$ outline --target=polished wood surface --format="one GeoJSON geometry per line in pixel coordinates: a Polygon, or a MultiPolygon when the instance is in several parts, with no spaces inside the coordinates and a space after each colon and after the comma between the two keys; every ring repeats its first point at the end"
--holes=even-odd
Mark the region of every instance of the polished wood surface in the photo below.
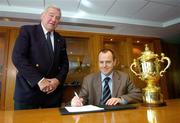
{"type": "Polygon", "coordinates": [[[45,109],[28,110],[14,111],[0,111],[0,123],[177,123],[180,119],[180,99],[177,99],[173,100],[166,100],[167,106],[150,108],[144,107],[140,105],[137,109],[132,109],[115,111],[105,112],[92,113],[73,115],[61,115],[58,109],[59,108],[45,109]]]}

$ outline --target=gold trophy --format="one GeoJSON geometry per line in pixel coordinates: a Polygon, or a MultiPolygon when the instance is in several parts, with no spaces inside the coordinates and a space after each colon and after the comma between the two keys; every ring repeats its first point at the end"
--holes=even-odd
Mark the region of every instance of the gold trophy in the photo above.
{"type": "Polygon", "coordinates": [[[148,46],[146,43],[145,47],[145,51],[140,54],[142,54],[139,58],[135,59],[134,60],[134,61],[130,66],[131,71],[139,78],[147,83],[147,86],[142,90],[143,96],[143,105],[146,106],[151,107],[167,105],[166,104],[164,101],[163,95],[161,93],[160,86],[159,88],[156,84],[160,78],[161,76],[162,78],[163,74],[166,70],[170,66],[171,62],[169,58],[164,56],[164,53],[161,53],[161,59],[158,59],[159,56],[156,54],[153,53],[155,52],[150,51],[148,46]],[[167,60],[167,64],[164,68],[162,64],[165,60],[167,60]]]}

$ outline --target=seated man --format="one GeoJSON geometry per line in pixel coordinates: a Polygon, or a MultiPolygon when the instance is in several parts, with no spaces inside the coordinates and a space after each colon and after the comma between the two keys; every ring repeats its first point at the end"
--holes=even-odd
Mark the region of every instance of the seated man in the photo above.
{"type": "Polygon", "coordinates": [[[98,60],[99,68],[100,72],[96,73],[93,73],[85,77],[79,94],[79,98],[76,94],[71,101],[71,106],[80,106],[88,104],[97,105],[112,105],[123,104],[140,102],[142,99],[141,91],[135,87],[135,86],[131,81],[129,77],[126,73],[116,70],[114,70],[114,66],[116,65],[116,59],[113,51],[109,49],[103,49],[99,52],[98,56],[98,60]]]}

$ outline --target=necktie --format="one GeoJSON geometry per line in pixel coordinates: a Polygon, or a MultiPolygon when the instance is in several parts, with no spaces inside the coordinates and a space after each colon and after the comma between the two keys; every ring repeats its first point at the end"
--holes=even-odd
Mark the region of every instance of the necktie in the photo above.
{"type": "Polygon", "coordinates": [[[48,32],[47,35],[47,40],[49,51],[51,55],[52,57],[53,55],[53,47],[51,41],[50,34],[52,33],[48,32]]]}
{"type": "Polygon", "coordinates": [[[111,94],[110,89],[108,83],[110,79],[111,78],[107,77],[104,79],[105,84],[104,84],[103,97],[103,103],[104,105],[107,101],[107,100],[111,98],[111,94]]]}
{"type": "Polygon", "coordinates": [[[49,47],[53,52],[53,48],[50,36],[51,34],[51,32],[48,32],[47,35],[47,39],[49,47]]]}

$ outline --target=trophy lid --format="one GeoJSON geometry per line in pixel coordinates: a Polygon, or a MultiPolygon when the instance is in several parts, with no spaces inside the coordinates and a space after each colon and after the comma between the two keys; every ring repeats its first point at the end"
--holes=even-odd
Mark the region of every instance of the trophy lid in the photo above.
{"type": "Polygon", "coordinates": [[[153,54],[155,53],[150,50],[149,49],[148,44],[145,44],[145,51],[140,54],[142,54],[138,59],[141,61],[147,61],[158,57],[158,55],[157,54],[153,54]]]}

